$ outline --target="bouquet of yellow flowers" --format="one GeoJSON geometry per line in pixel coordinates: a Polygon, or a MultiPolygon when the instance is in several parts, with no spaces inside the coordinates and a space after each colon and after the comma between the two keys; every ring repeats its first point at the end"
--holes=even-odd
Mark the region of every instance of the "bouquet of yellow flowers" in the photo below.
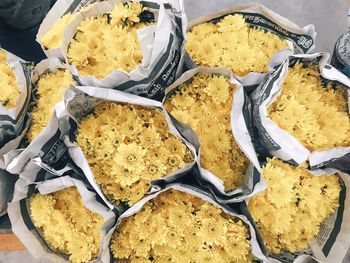
{"type": "Polygon", "coordinates": [[[272,71],[275,66],[280,64],[290,55],[294,52],[299,53],[305,53],[311,50],[314,46],[315,31],[312,25],[301,28],[286,19],[281,17],[260,4],[252,4],[245,6],[238,6],[189,21],[189,24],[186,35],[186,42],[185,49],[189,55],[186,63],[189,68],[196,66],[223,67],[231,70],[233,74],[239,78],[245,86],[259,84],[267,73],[272,71]]]}
{"type": "MultiPolygon", "coordinates": [[[[88,94],[95,92],[94,96],[103,99],[108,98],[108,101],[100,101],[90,108],[88,113],[83,116],[79,114],[78,125],[76,132],[76,144],[81,150],[72,156],[73,161],[80,162],[82,158],[84,165],[82,169],[87,177],[100,187],[107,199],[116,206],[123,204],[132,205],[141,199],[151,188],[154,180],[173,180],[192,167],[195,159],[195,152],[192,146],[184,140],[175,128],[160,103],[132,95],[127,95],[117,91],[107,91],[108,96],[98,93],[98,89],[85,90],[89,87],[81,87],[82,91],[88,94]]],[[[72,116],[76,116],[74,112],[80,113],[77,105],[85,105],[79,98],[78,91],[72,98],[67,100],[67,107],[72,116]]]]}
{"type": "Polygon", "coordinates": [[[64,106],[57,103],[63,102],[64,93],[69,86],[75,84],[75,82],[65,64],[63,64],[59,59],[51,58],[42,61],[35,66],[33,70],[32,82],[34,87],[30,111],[31,116],[30,123],[25,134],[25,138],[22,142],[19,150],[18,148],[14,157],[11,152],[5,157],[12,161],[7,166],[8,171],[14,174],[20,174],[26,163],[32,158],[36,157],[36,151],[33,151],[33,148],[27,148],[28,144],[36,140],[36,150],[46,144],[45,135],[42,134],[47,126],[47,130],[55,129],[55,125],[50,122],[51,118],[55,118],[56,113],[54,114],[56,107],[64,106]]]}
{"type": "Polygon", "coordinates": [[[55,105],[61,101],[63,101],[63,96],[66,89],[71,85],[75,83],[69,71],[61,61],[57,59],[46,59],[37,64],[33,71],[34,73],[32,80],[35,86],[34,92],[35,104],[32,110],[31,109],[32,120],[27,132],[27,137],[29,142],[33,141],[47,125],[53,113],[55,105]]]}
{"type": "Polygon", "coordinates": [[[6,167],[4,156],[6,154],[12,150],[16,149],[24,135],[23,132],[28,126],[29,120],[27,113],[31,96],[31,85],[30,80],[31,70],[26,62],[5,50],[0,48],[0,117],[0,168],[5,169],[6,167]]]}
{"type": "MultiPolygon", "coordinates": [[[[312,172],[307,170],[301,166],[297,167],[274,158],[268,159],[263,168],[262,173],[267,184],[267,190],[250,199],[248,207],[258,227],[261,231],[263,238],[270,253],[277,256],[282,252],[297,252],[312,248],[316,257],[320,260],[324,260],[327,252],[322,250],[321,244],[324,244],[328,238],[324,237],[325,230],[331,232],[335,237],[339,232],[332,230],[335,221],[340,221],[344,220],[343,216],[346,215],[349,204],[345,204],[344,195],[349,186],[347,174],[343,174],[338,171],[331,171],[331,173],[322,170],[312,172]],[[312,243],[312,239],[318,241],[312,243]],[[324,255],[320,254],[321,250],[324,255]]],[[[346,253],[346,247],[344,251],[338,251],[338,253],[346,253]]]]}
{"type": "Polygon", "coordinates": [[[88,179],[91,184],[109,206],[121,209],[125,206],[132,205],[149,192],[157,189],[156,180],[172,181],[186,174],[195,163],[196,156],[194,147],[183,138],[172,123],[170,118],[160,102],[148,99],[114,90],[84,86],[70,87],[66,93],[65,103],[66,108],[57,107],[49,126],[25,151],[20,158],[14,158],[9,167],[10,172],[20,172],[30,159],[36,159],[36,163],[57,175],[61,175],[66,171],[72,169],[82,176],[88,179]],[[58,163],[62,156],[68,156],[70,163],[58,163]],[[59,169],[54,165],[60,165],[59,169]]]}
{"type": "MultiPolygon", "coordinates": [[[[218,69],[209,69],[198,67],[198,68],[188,71],[168,89],[164,103],[166,108],[172,115],[175,119],[188,126],[194,131],[196,137],[198,137],[200,149],[200,157],[198,160],[199,169],[201,174],[204,179],[212,183],[219,191],[221,195],[225,195],[229,201],[240,201],[242,197],[242,189],[247,181],[247,177],[253,176],[253,164],[259,171],[260,167],[248,130],[249,120],[244,117],[250,114],[249,110],[244,105],[247,98],[241,84],[230,75],[230,72],[218,69]]],[[[246,186],[250,191],[244,194],[245,197],[252,195],[264,189],[264,183],[258,179],[254,185],[246,186]]],[[[196,138],[192,138],[193,144],[195,144],[196,138]]]]}
{"type": "Polygon", "coordinates": [[[28,184],[24,178],[30,169],[27,169],[21,174],[16,187],[27,190],[28,194],[26,195],[19,191],[15,191],[13,200],[9,205],[8,212],[12,225],[12,229],[26,247],[26,248],[37,256],[49,258],[53,259],[54,261],[66,259],[74,263],[81,263],[90,262],[99,259],[102,252],[102,242],[104,237],[114,224],[115,218],[115,214],[101,203],[97,199],[95,193],[88,190],[85,184],[81,181],[65,176],[36,184],[28,184]]]}
{"type": "Polygon", "coordinates": [[[183,29],[182,12],[169,4],[153,0],[145,2],[121,0],[117,1],[109,0],[88,5],[84,2],[77,5],[68,1],[58,1],[48,15],[44,22],[42,31],[38,37],[44,47],[54,47],[61,46],[59,54],[52,52],[50,56],[61,57],[62,54],[72,73],[81,84],[107,88],[114,88],[154,98],[160,99],[164,93],[164,88],[172,83],[182,70],[181,64],[183,56],[183,29]]]}
{"type": "Polygon", "coordinates": [[[70,42],[67,51],[68,63],[76,66],[81,76],[93,76],[98,79],[102,79],[116,69],[119,69],[126,72],[132,72],[142,61],[143,57],[141,47],[137,35],[137,31],[149,27],[154,26],[155,18],[146,19],[142,19],[143,14],[148,14],[149,11],[139,2],[128,2],[124,4],[119,2],[110,13],[83,19],[77,28],[77,31],[74,37],[70,42]]]}
{"type": "Polygon", "coordinates": [[[246,262],[251,262],[255,259],[262,260],[266,259],[261,250],[256,238],[254,228],[246,217],[224,207],[196,188],[191,188],[181,185],[172,184],[160,192],[154,194],[142,200],[135,206],[126,211],[118,220],[116,225],[105,238],[110,242],[104,242],[107,247],[101,259],[109,263],[111,256],[118,262],[246,262]]]}
{"type": "Polygon", "coordinates": [[[292,56],[276,70],[252,96],[257,129],[265,147],[269,149],[270,153],[284,160],[292,160],[299,165],[308,159],[312,169],[327,165],[346,170],[342,162],[350,152],[350,117],[348,99],[350,92],[350,82],[339,72],[327,64],[328,55],[320,53],[309,55],[292,56]]]}
{"type": "Polygon", "coordinates": [[[11,198],[16,177],[6,172],[5,169],[7,165],[5,159],[5,155],[18,147],[23,136],[23,132],[28,125],[28,118],[27,111],[31,92],[30,77],[30,71],[27,67],[24,61],[3,49],[0,48],[0,216],[6,215],[7,203],[11,198]]]}
{"type": "Polygon", "coordinates": [[[124,202],[132,205],[144,196],[148,191],[153,180],[159,179],[180,169],[186,164],[192,163],[194,158],[191,152],[181,140],[172,134],[164,115],[160,109],[150,109],[144,106],[126,105],[110,102],[103,102],[96,107],[93,112],[80,121],[77,133],[76,143],[81,149],[91,168],[97,183],[105,194],[115,203],[124,202]],[[99,127],[92,131],[90,127],[99,127]]]}

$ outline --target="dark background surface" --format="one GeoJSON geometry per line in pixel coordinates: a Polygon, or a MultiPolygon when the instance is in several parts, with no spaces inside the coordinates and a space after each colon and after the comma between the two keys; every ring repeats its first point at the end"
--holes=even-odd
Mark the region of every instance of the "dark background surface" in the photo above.
{"type": "Polygon", "coordinates": [[[0,46],[26,60],[38,62],[46,57],[42,51],[40,45],[35,41],[35,37],[41,22],[52,5],[54,4],[55,0],[0,0],[0,46]]]}

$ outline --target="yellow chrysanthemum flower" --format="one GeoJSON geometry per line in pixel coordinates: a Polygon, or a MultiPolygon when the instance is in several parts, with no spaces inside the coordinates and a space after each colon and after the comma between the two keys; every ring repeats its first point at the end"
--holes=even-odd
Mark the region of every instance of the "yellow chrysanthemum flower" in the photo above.
{"type": "Polygon", "coordinates": [[[80,122],[76,140],[91,167],[95,177],[96,181],[100,186],[102,190],[114,203],[125,202],[131,205],[141,199],[149,189],[151,181],[161,178],[193,161],[193,156],[185,144],[171,133],[164,115],[160,110],[130,105],[122,105],[117,103],[105,102],[97,106],[92,114],[88,115],[80,122]]]}
{"type": "Polygon", "coordinates": [[[239,219],[226,214],[219,208],[205,201],[186,193],[174,190],[170,190],[160,194],[158,197],[145,204],[142,210],[133,215],[122,220],[112,237],[111,246],[112,253],[115,259],[119,262],[236,262],[242,263],[253,261],[250,242],[249,228],[239,219]]]}
{"type": "Polygon", "coordinates": [[[16,100],[20,94],[20,91],[16,78],[12,69],[6,62],[6,60],[7,56],[5,51],[4,50],[0,50],[0,84],[1,88],[0,97],[0,104],[9,109],[14,108],[16,105],[16,100]]]}
{"type": "Polygon", "coordinates": [[[325,84],[321,78],[318,66],[316,65],[304,67],[302,63],[296,63],[293,67],[289,68],[288,73],[283,83],[281,93],[274,102],[268,109],[269,117],[279,126],[295,137],[307,148],[312,151],[319,150],[325,150],[336,147],[343,146],[347,147],[350,146],[350,117],[348,109],[346,89],[340,84],[333,88],[332,83],[325,84]]]}
{"type": "Polygon", "coordinates": [[[88,262],[97,258],[99,253],[99,249],[102,236],[101,229],[104,221],[102,216],[87,209],[84,204],[77,189],[72,187],[50,194],[45,195],[35,194],[29,199],[29,203],[31,215],[34,225],[42,231],[45,240],[51,248],[69,256],[69,260],[75,263],[88,262]]]}
{"type": "Polygon", "coordinates": [[[320,176],[315,176],[310,173],[301,167],[295,167],[276,159],[268,159],[267,163],[263,168],[263,175],[267,185],[266,191],[250,199],[249,204],[249,209],[253,217],[262,233],[268,249],[272,254],[277,254],[283,251],[287,251],[294,252],[308,248],[312,239],[316,236],[319,231],[320,224],[332,214],[338,206],[339,195],[341,189],[338,176],[325,174],[320,176]]]}
{"type": "Polygon", "coordinates": [[[77,28],[77,32],[74,38],[70,42],[67,56],[70,63],[74,65],[78,68],[80,74],[84,76],[93,76],[99,79],[103,78],[116,69],[123,70],[129,72],[136,68],[142,61],[143,57],[137,35],[137,30],[145,27],[151,25],[151,23],[141,22],[139,16],[145,9],[140,2],[129,2],[126,4],[118,3],[110,13],[95,17],[84,19],[77,28]]]}
{"type": "Polygon", "coordinates": [[[235,74],[239,76],[243,76],[250,72],[255,72],[266,73],[268,70],[268,63],[274,54],[283,49],[288,47],[288,43],[275,34],[270,32],[266,32],[262,29],[256,28],[251,28],[245,21],[242,15],[228,15],[215,24],[211,21],[199,24],[193,27],[187,34],[187,38],[186,49],[193,61],[198,65],[215,67],[216,66],[228,68],[235,74]]]}
{"type": "Polygon", "coordinates": [[[145,169],[145,165],[144,158],[147,152],[147,149],[145,149],[141,146],[136,143],[137,142],[131,142],[133,143],[125,144],[121,144],[117,149],[116,162],[118,162],[122,165],[124,169],[127,169],[131,171],[135,171],[135,173],[142,173],[145,169]]]}
{"type": "Polygon", "coordinates": [[[27,137],[29,141],[32,141],[35,137],[39,135],[41,131],[45,128],[49,121],[54,111],[54,107],[58,102],[62,100],[65,90],[74,82],[72,77],[68,70],[56,70],[56,71],[41,75],[39,79],[36,84],[36,92],[37,102],[35,106],[32,111],[32,120],[27,133],[27,137]]]}
{"type": "Polygon", "coordinates": [[[190,126],[195,132],[199,139],[201,147],[201,165],[220,178],[224,182],[225,190],[229,191],[243,184],[243,178],[248,164],[248,160],[235,141],[232,134],[230,118],[232,109],[234,85],[230,84],[228,79],[223,76],[217,76],[204,73],[199,73],[185,83],[179,86],[179,91],[165,102],[165,106],[176,119],[190,126]]]}

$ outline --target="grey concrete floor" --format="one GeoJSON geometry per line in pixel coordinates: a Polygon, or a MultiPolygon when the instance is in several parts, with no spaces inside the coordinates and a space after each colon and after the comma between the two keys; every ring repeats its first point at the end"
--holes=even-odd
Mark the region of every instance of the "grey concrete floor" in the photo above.
{"type": "MultiPolygon", "coordinates": [[[[316,49],[313,51],[324,51],[332,53],[334,44],[338,37],[347,30],[347,15],[349,4],[346,0],[277,0],[260,0],[259,2],[276,12],[292,21],[300,26],[304,26],[308,24],[314,24],[317,32],[316,43],[316,49]]],[[[252,3],[254,1],[244,0],[185,0],[185,8],[189,15],[189,19],[191,19],[212,12],[235,5],[252,3]]],[[[7,252],[3,253],[0,253],[0,263],[49,263],[49,260],[40,260],[33,258],[28,252],[7,252]]]]}

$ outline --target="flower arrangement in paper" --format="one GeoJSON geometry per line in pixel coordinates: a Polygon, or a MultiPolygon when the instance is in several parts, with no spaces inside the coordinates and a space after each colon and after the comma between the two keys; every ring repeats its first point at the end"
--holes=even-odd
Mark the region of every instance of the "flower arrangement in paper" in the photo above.
{"type": "Polygon", "coordinates": [[[235,75],[240,76],[246,75],[247,73],[254,72],[266,73],[268,70],[268,63],[274,54],[283,49],[288,47],[288,43],[272,32],[265,32],[263,29],[251,27],[245,21],[242,15],[237,14],[233,15],[228,15],[216,22],[211,21],[202,23],[195,26],[187,33],[187,42],[185,47],[191,58],[197,65],[216,67],[224,67],[230,69],[235,75]]]}
{"type": "Polygon", "coordinates": [[[171,133],[170,129],[163,113],[160,109],[150,108],[134,105],[125,105],[109,102],[103,102],[95,108],[93,113],[86,116],[79,124],[76,141],[82,150],[91,168],[97,183],[101,188],[105,195],[111,199],[113,203],[118,204],[122,202],[131,205],[141,199],[148,191],[153,180],[162,178],[183,167],[187,163],[193,162],[193,157],[191,152],[181,140],[171,133]]]}
{"type": "Polygon", "coordinates": [[[233,102],[233,93],[235,89],[235,85],[230,83],[227,77],[220,75],[213,75],[205,73],[198,73],[188,81],[180,85],[177,93],[165,101],[165,107],[175,118],[191,127],[199,138],[201,149],[201,166],[220,178],[224,183],[225,191],[230,191],[242,185],[245,172],[249,163],[247,158],[237,144],[233,136],[231,128],[231,113],[233,102]]]}
{"type": "Polygon", "coordinates": [[[269,117],[280,127],[285,130],[296,138],[307,148],[312,151],[319,150],[325,150],[336,147],[343,146],[350,146],[350,117],[348,107],[346,88],[340,84],[336,84],[332,82],[325,83],[321,78],[318,65],[312,65],[306,66],[299,62],[288,69],[288,73],[284,80],[281,93],[274,102],[268,109],[269,117]]]}
{"type": "Polygon", "coordinates": [[[308,248],[312,239],[318,234],[320,228],[320,224],[332,214],[339,205],[340,183],[337,175],[330,175],[324,174],[320,176],[316,176],[307,171],[302,167],[295,167],[274,158],[268,160],[262,172],[267,184],[267,190],[264,192],[250,199],[248,207],[254,219],[262,233],[263,237],[269,251],[274,254],[278,254],[282,251],[287,251],[294,252],[308,248]]]}
{"type": "Polygon", "coordinates": [[[36,90],[35,94],[37,101],[32,111],[32,120],[27,132],[27,137],[30,142],[45,128],[49,121],[53,113],[55,105],[62,100],[65,90],[74,82],[72,77],[68,70],[60,69],[53,72],[49,72],[41,75],[39,79],[36,83],[36,90]]]}
{"type": "Polygon", "coordinates": [[[16,100],[19,95],[20,95],[20,91],[16,78],[12,69],[6,62],[7,55],[5,51],[4,50],[0,50],[0,85],[1,89],[0,96],[0,104],[9,109],[14,108],[16,105],[16,100]]]}
{"type": "Polygon", "coordinates": [[[29,200],[30,209],[31,215],[34,225],[42,231],[45,240],[51,248],[69,256],[69,260],[74,263],[88,262],[98,257],[101,238],[101,228],[104,222],[103,217],[87,209],[84,205],[79,193],[76,188],[70,187],[51,194],[44,195],[38,194],[34,194],[29,200]]]}
{"type": "Polygon", "coordinates": [[[103,78],[116,69],[122,70],[129,72],[136,68],[142,61],[143,56],[136,30],[149,26],[154,23],[140,21],[140,15],[146,10],[140,2],[127,2],[126,4],[118,3],[110,13],[94,17],[84,19],[77,28],[77,32],[75,36],[71,41],[68,48],[67,55],[69,63],[75,65],[82,76],[93,76],[99,79],[103,78]]]}
{"type": "Polygon", "coordinates": [[[119,262],[238,262],[242,263],[247,262],[252,262],[253,258],[251,250],[249,228],[239,219],[227,214],[220,208],[210,203],[199,198],[186,193],[175,190],[168,190],[152,200],[147,202],[140,211],[133,215],[123,219],[113,235],[110,247],[114,258],[119,262]]]}

